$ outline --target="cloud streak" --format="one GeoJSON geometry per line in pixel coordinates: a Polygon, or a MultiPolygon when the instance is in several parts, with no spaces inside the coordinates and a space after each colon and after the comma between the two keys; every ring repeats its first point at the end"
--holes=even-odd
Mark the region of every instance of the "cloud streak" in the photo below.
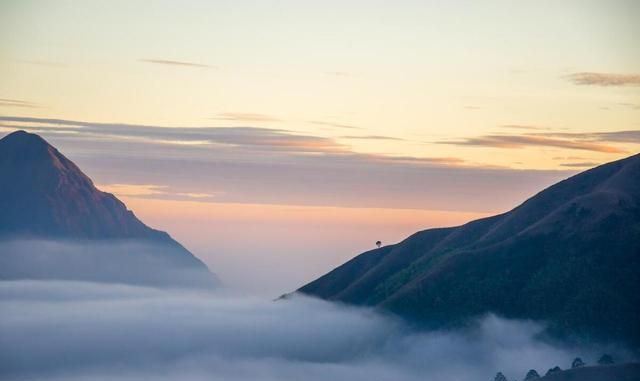
{"type": "Polygon", "coordinates": [[[631,143],[640,144],[640,130],[625,130],[623,131],[597,132],[587,133],[565,133],[561,132],[557,133],[549,133],[548,136],[553,136],[563,138],[573,139],[590,140],[606,142],[614,142],[631,143]]]}
{"type": "Polygon", "coordinates": [[[640,74],[622,74],[608,73],[586,72],[579,72],[568,75],[567,78],[576,85],[585,85],[609,87],[620,86],[640,86],[640,74]]]}
{"type": "Polygon", "coordinates": [[[22,100],[12,99],[8,99],[4,98],[6,99],[0,99],[0,107],[9,107],[30,108],[37,108],[41,107],[37,104],[32,102],[22,100]]]}
{"type": "Polygon", "coordinates": [[[502,125],[499,127],[506,129],[526,130],[533,131],[545,130],[549,130],[552,128],[539,126],[526,125],[510,124],[505,124],[507,125],[502,125]]]}
{"type": "Polygon", "coordinates": [[[574,163],[567,163],[559,164],[563,167],[576,168],[582,168],[580,169],[594,167],[598,165],[598,163],[592,162],[578,162],[574,163]]]}
{"type": "Polygon", "coordinates": [[[139,59],[140,62],[156,64],[172,66],[190,67],[199,68],[215,68],[214,66],[198,63],[189,62],[185,61],[180,61],[161,59],[139,59]]]}
{"type": "Polygon", "coordinates": [[[529,368],[537,368],[540,373],[555,365],[567,367],[573,357],[578,356],[593,364],[598,353],[591,349],[563,348],[535,339],[543,327],[536,323],[504,320],[493,316],[486,317],[465,330],[444,332],[416,332],[394,318],[366,309],[352,308],[301,297],[279,302],[217,293],[175,291],[117,285],[72,282],[0,281],[0,376],[7,381],[31,379],[50,380],[191,380],[310,380],[364,381],[379,380],[414,381],[428,379],[434,381],[491,379],[499,369],[510,378],[521,378],[529,368]]]}
{"type": "Polygon", "coordinates": [[[99,184],[95,186],[102,191],[112,193],[119,196],[158,199],[180,199],[191,200],[195,199],[200,201],[207,200],[214,200],[222,192],[212,193],[176,192],[169,189],[167,185],[143,184],[99,184]]]}
{"type": "MultiPolygon", "coordinates": [[[[437,143],[445,144],[513,149],[523,148],[532,146],[543,147],[551,147],[605,153],[626,153],[627,151],[610,143],[640,143],[640,131],[627,130],[629,131],[624,131],[581,133],[547,132],[542,133],[508,134],[497,134],[466,138],[461,140],[449,141],[442,141],[437,143]]],[[[511,128],[542,129],[541,127],[517,126],[508,126],[511,128]]]]}
{"type": "Polygon", "coordinates": [[[191,127],[161,128],[152,126],[124,124],[94,123],[68,120],[21,117],[0,117],[0,121],[23,123],[38,123],[39,127],[13,125],[14,128],[23,128],[40,132],[54,132],[64,134],[74,134],[82,132],[96,136],[135,140],[151,143],[200,146],[219,145],[249,148],[256,150],[281,151],[307,153],[325,153],[346,152],[347,148],[328,138],[318,137],[291,133],[285,130],[253,127],[191,127]]]}
{"type": "Polygon", "coordinates": [[[20,62],[26,64],[39,66],[53,68],[63,68],[67,66],[67,65],[62,63],[49,61],[37,60],[21,60],[17,62],[20,62]]]}
{"type": "Polygon", "coordinates": [[[522,171],[479,166],[454,157],[414,157],[356,153],[348,146],[329,138],[294,133],[281,129],[246,127],[160,127],[111,123],[93,123],[80,121],[6,116],[0,118],[1,127],[8,131],[23,129],[42,134],[79,165],[99,184],[152,184],[161,186],[164,193],[139,197],[186,199],[181,194],[213,194],[216,202],[270,204],[451,210],[481,212],[503,210],[512,207],[540,189],[567,176],[572,171],[522,171]],[[501,189],[503,197],[495,198],[496,189],[501,189]],[[474,190],[473,197],[469,197],[470,188],[474,190]]]}
{"type": "Polygon", "coordinates": [[[471,138],[461,141],[450,143],[449,144],[477,146],[493,147],[498,148],[522,148],[528,146],[537,146],[563,148],[609,153],[623,153],[625,151],[615,147],[603,144],[580,141],[575,141],[538,136],[524,135],[489,135],[484,137],[471,138]]]}
{"type": "Polygon", "coordinates": [[[243,121],[256,122],[271,122],[280,121],[280,119],[269,115],[257,113],[230,112],[220,113],[219,115],[211,119],[218,120],[243,121]]]}
{"type": "Polygon", "coordinates": [[[405,139],[394,137],[378,135],[366,135],[360,136],[353,135],[349,136],[340,136],[341,139],[358,140],[379,140],[398,141],[406,141],[405,139]]]}
{"type": "Polygon", "coordinates": [[[310,124],[318,125],[323,126],[339,128],[348,129],[361,129],[361,127],[345,124],[337,123],[322,121],[309,121],[310,124]]]}

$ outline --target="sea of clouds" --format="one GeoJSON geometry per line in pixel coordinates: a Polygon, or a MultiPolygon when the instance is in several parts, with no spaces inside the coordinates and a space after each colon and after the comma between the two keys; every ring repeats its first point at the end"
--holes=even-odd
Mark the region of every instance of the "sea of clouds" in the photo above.
{"type": "Polygon", "coordinates": [[[217,282],[216,277],[208,271],[202,263],[187,252],[171,244],[147,240],[89,240],[1,239],[0,244],[0,280],[23,279],[53,279],[108,283],[122,283],[143,285],[193,287],[213,287],[217,282]]]}
{"type": "Polygon", "coordinates": [[[157,289],[144,287],[67,281],[0,281],[0,380],[187,380],[331,380],[368,381],[451,380],[470,381],[492,380],[497,371],[502,371],[510,380],[523,378],[527,369],[536,368],[541,374],[556,364],[565,369],[576,355],[593,364],[602,349],[586,350],[550,344],[537,338],[543,327],[533,322],[511,321],[492,316],[481,319],[472,328],[456,331],[416,332],[399,320],[368,309],[344,306],[299,296],[277,301],[219,291],[197,291],[157,289]]]}

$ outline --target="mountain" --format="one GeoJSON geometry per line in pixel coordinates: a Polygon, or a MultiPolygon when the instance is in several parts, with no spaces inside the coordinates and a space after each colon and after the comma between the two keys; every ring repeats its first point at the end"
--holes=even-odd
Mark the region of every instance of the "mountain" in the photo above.
{"type": "Polygon", "coordinates": [[[39,136],[22,131],[16,131],[0,139],[0,242],[4,248],[0,254],[0,279],[43,278],[112,281],[128,283],[139,283],[191,285],[210,285],[217,282],[204,264],[166,233],[146,226],[114,195],[98,190],[87,176],[73,163],[39,136]]]}
{"type": "Polygon", "coordinates": [[[640,235],[640,154],[594,168],[551,186],[507,213],[470,222],[462,226],[421,231],[396,244],[365,252],[316,280],[300,288],[298,292],[330,300],[359,305],[376,306],[430,327],[444,327],[463,323],[471,318],[491,312],[509,318],[542,320],[549,323],[549,333],[559,336],[569,336],[583,340],[613,340],[625,342],[636,348],[640,347],[640,235]]]}

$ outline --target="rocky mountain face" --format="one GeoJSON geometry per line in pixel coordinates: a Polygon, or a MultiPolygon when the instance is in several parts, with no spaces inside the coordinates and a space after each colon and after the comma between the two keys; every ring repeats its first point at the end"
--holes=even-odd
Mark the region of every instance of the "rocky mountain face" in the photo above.
{"type": "Polygon", "coordinates": [[[160,285],[165,281],[171,283],[171,267],[182,273],[180,284],[213,284],[217,281],[204,264],[166,233],[146,226],[114,195],[100,191],[80,169],[40,136],[22,131],[17,131],[0,139],[0,248],[4,248],[0,254],[0,279],[25,278],[54,278],[88,280],[115,281],[127,283],[147,283],[145,279],[160,285]],[[57,242],[53,246],[43,242],[57,242]]]}
{"type": "Polygon", "coordinates": [[[428,327],[439,327],[461,324],[471,318],[491,312],[510,318],[531,319],[546,321],[552,334],[587,340],[612,340],[625,342],[635,347],[640,347],[640,225],[640,154],[594,168],[551,186],[507,213],[470,222],[458,227],[431,229],[419,232],[397,244],[365,252],[298,290],[302,293],[345,303],[373,306],[388,310],[428,327]]]}

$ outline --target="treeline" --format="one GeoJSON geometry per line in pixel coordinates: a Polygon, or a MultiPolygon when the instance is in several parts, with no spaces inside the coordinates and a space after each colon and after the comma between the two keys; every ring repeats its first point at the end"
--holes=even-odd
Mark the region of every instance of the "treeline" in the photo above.
{"type": "MultiPolygon", "coordinates": [[[[534,369],[530,369],[526,374],[523,381],[530,381],[535,380],[541,378],[540,374],[534,369]]],[[[611,355],[603,354],[598,361],[598,365],[611,365],[615,363],[611,355]]],[[[584,361],[579,357],[578,357],[573,360],[571,365],[571,369],[582,367],[586,365],[584,361]]],[[[498,372],[494,378],[494,381],[508,381],[502,372],[498,372]]],[[[562,371],[562,369],[558,366],[549,369],[545,374],[545,376],[562,371]]]]}

